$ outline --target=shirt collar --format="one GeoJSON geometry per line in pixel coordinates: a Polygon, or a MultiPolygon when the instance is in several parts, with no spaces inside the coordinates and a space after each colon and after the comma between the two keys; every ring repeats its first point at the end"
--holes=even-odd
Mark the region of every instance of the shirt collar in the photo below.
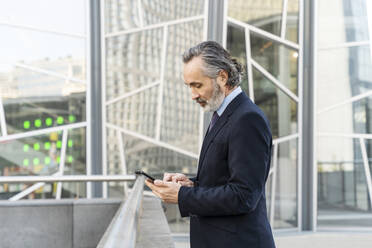
{"type": "Polygon", "coordinates": [[[238,95],[243,91],[239,85],[237,88],[233,90],[230,94],[225,97],[222,103],[219,108],[218,108],[216,112],[217,112],[218,116],[221,116],[231,101],[238,95]]]}

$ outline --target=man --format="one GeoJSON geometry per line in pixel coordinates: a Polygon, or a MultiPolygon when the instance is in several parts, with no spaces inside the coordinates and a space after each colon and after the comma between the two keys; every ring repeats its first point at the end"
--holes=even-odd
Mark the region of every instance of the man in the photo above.
{"type": "Polygon", "coordinates": [[[215,42],[207,41],[189,49],[183,56],[185,84],[190,87],[192,98],[206,110],[214,112],[211,122],[204,140],[199,160],[198,169],[196,177],[188,179],[185,175],[177,173],[165,173],[163,180],[156,180],[153,184],[148,181],[145,182],[159,198],[168,203],[178,203],[180,212],[182,217],[190,216],[190,235],[191,247],[200,248],[206,247],[251,248],[271,248],[275,247],[270,225],[267,218],[265,186],[270,167],[271,150],[272,138],[268,121],[262,112],[246,95],[239,86],[241,80],[242,68],[221,45],[215,42]]]}

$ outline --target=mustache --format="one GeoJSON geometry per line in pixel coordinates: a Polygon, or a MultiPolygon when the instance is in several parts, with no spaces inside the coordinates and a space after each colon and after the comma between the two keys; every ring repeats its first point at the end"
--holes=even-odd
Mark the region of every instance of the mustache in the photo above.
{"type": "Polygon", "coordinates": [[[198,103],[207,103],[207,101],[199,97],[199,99],[198,97],[195,101],[198,103]]]}

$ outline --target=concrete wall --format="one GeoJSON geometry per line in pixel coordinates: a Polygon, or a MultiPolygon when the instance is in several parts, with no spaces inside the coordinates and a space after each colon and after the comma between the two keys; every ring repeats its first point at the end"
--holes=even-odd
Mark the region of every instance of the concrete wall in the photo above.
{"type": "Polygon", "coordinates": [[[100,239],[116,212],[120,204],[121,200],[117,199],[93,199],[91,200],[84,199],[80,200],[28,200],[12,202],[4,201],[0,201],[0,248],[41,248],[45,247],[52,248],[85,248],[96,247],[100,239]]]}

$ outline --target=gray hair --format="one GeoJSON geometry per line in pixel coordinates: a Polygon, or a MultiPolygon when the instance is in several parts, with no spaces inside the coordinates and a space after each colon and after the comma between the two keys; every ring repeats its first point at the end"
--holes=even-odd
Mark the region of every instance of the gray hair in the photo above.
{"type": "Polygon", "coordinates": [[[223,48],[219,43],[212,41],[205,41],[187,50],[183,55],[183,62],[187,63],[195,57],[201,56],[204,64],[203,70],[205,75],[209,77],[214,79],[218,77],[220,71],[223,70],[228,74],[228,79],[226,84],[231,88],[235,86],[240,85],[243,72],[243,68],[241,64],[235,59],[231,57],[230,53],[223,48]]]}

